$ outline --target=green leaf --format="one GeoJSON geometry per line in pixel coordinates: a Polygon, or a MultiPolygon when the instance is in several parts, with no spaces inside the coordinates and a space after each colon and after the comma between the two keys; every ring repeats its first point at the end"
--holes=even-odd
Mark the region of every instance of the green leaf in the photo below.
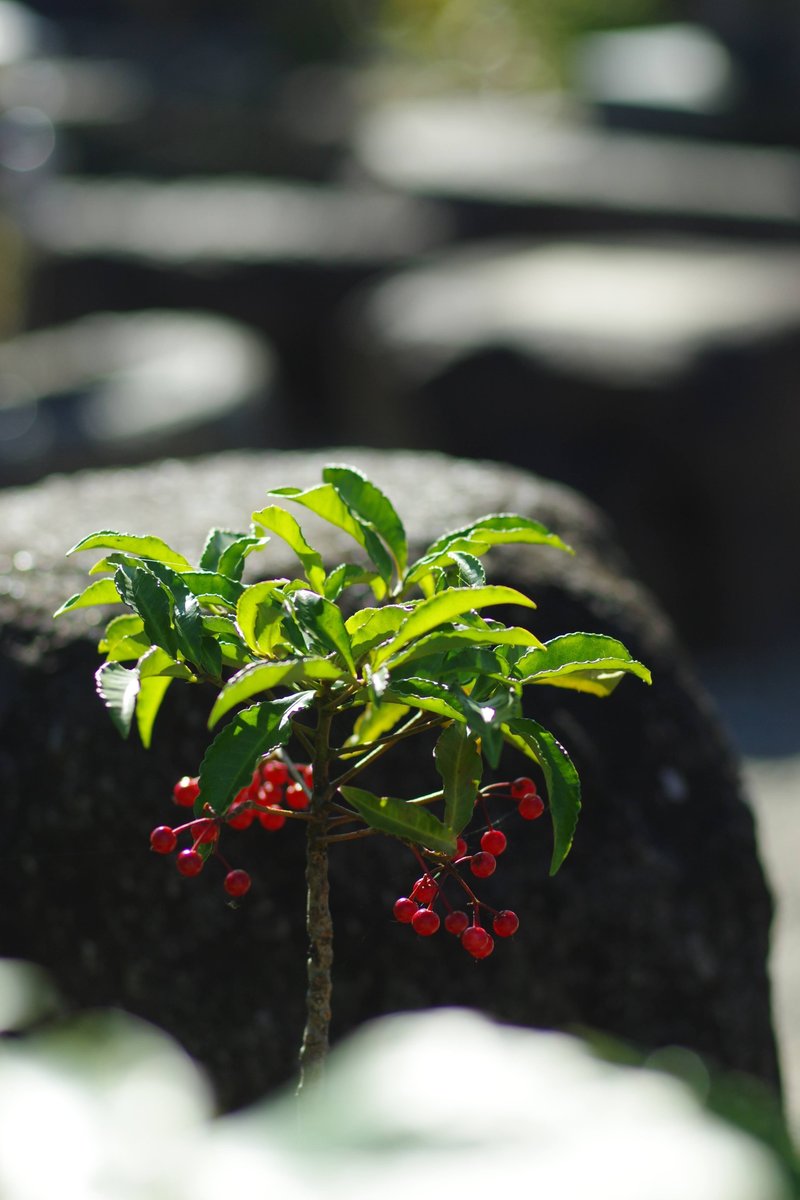
{"type": "Polygon", "coordinates": [[[325,483],[305,490],[294,488],[273,489],[269,494],[289,499],[306,507],[330,523],[346,532],[365,550],[376,567],[384,584],[383,595],[390,586],[393,572],[392,560],[380,539],[371,528],[358,519],[345,503],[333,485],[325,483]]]}
{"type": "Polygon", "coordinates": [[[173,680],[168,676],[154,676],[141,679],[136,710],[137,727],[142,745],[146,748],[150,747],[154,722],[166,692],[173,680]]]}
{"type": "Polygon", "coordinates": [[[356,564],[342,563],[328,573],[323,590],[326,598],[335,602],[346,588],[359,584],[364,584],[372,587],[378,577],[375,572],[370,571],[356,564]]]}
{"type": "Polygon", "coordinates": [[[488,586],[481,588],[452,588],[418,603],[411,614],[401,625],[392,640],[378,648],[373,657],[373,667],[377,667],[391,658],[402,646],[444,624],[452,622],[461,615],[490,605],[503,604],[516,604],[530,608],[536,607],[533,601],[517,590],[506,586],[488,586]]]}
{"type": "Polygon", "coordinates": [[[430,545],[423,555],[409,569],[403,581],[403,590],[416,583],[427,592],[430,588],[429,576],[433,568],[448,565],[454,552],[468,553],[473,556],[482,555],[495,544],[544,544],[572,553],[571,548],[542,524],[516,514],[490,514],[469,525],[446,534],[430,545]]]}
{"type": "Polygon", "coordinates": [[[265,537],[220,529],[211,529],[205,544],[199,565],[201,570],[220,574],[236,582],[240,582],[246,557],[251,553],[265,547],[270,539],[265,537]]]}
{"type": "Polygon", "coordinates": [[[449,556],[458,569],[458,583],[464,586],[473,587],[480,587],[486,585],[486,573],[483,565],[478,558],[463,551],[450,550],[449,556]]]}
{"type": "Polygon", "coordinates": [[[454,723],[444,729],[437,742],[434,752],[437,771],[442,778],[445,804],[444,823],[456,835],[460,834],[472,817],[482,774],[482,759],[476,738],[470,735],[464,725],[454,723]]]}
{"type": "Polygon", "coordinates": [[[121,563],[115,572],[114,583],[122,600],[142,618],[145,634],[151,645],[161,646],[174,657],[177,650],[177,639],[171,623],[171,598],[166,590],[148,568],[121,563]]]}
{"type": "Polygon", "coordinates": [[[508,722],[508,731],[529,746],[544,772],[554,836],[554,845],[549,874],[554,875],[562,864],[571,848],[581,806],[581,793],[579,775],[565,750],[550,732],[531,719],[520,717],[508,722]]]}
{"type": "Polygon", "coordinates": [[[396,565],[398,576],[402,576],[407,566],[408,550],[405,530],[401,520],[387,496],[359,471],[349,466],[329,463],[323,470],[322,477],[325,482],[332,484],[350,510],[375,530],[389,550],[396,565]]]}
{"type": "Polygon", "coordinates": [[[583,691],[602,696],[609,695],[627,672],[649,684],[653,681],[647,667],[633,658],[622,643],[605,635],[578,633],[570,633],[548,641],[543,648],[524,655],[517,663],[516,672],[524,684],[545,684],[583,691]]]}
{"type": "Polygon", "coordinates": [[[297,713],[308,707],[314,701],[314,692],[307,691],[253,705],[239,713],[221,730],[208,748],[200,766],[199,780],[202,804],[210,806],[214,813],[223,814],[238,791],[249,781],[260,757],[287,743],[291,735],[291,718],[297,713]]]}
{"type": "Polygon", "coordinates": [[[98,645],[98,653],[107,654],[119,643],[131,637],[135,637],[143,632],[143,621],[137,614],[130,614],[126,613],[112,618],[107,625],[104,635],[98,645]]]}
{"type": "Polygon", "coordinates": [[[55,618],[67,612],[80,608],[98,605],[117,604],[121,602],[121,598],[112,579],[101,579],[90,583],[82,592],[74,594],[68,599],[54,612],[53,617],[55,618]]]}
{"type": "Polygon", "coordinates": [[[454,698],[463,715],[470,733],[480,738],[482,751],[489,765],[494,768],[498,766],[504,738],[503,727],[520,713],[520,698],[514,689],[504,688],[484,698],[480,698],[475,694],[453,690],[454,698]]]}
{"type": "Polygon", "coordinates": [[[141,658],[138,665],[140,680],[143,682],[149,678],[159,676],[179,679],[191,682],[197,682],[196,677],[187,664],[172,657],[165,651],[159,647],[153,646],[141,658]]]}
{"type": "Polygon", "coordinates": [[[307,541],[299,524],[289,512],[277,506],[268,506],[252,514],[253,521],[272,531],[288,544],[302,563],[308,582],[314,591],[323,592],[326,576],[321,556],[307,541]]]}
{"type": "Polygon", "coordinates": [[[390,797],[379,797],[361,788],[343,785],[339,790],[347,802],[375,830],[401,838],[423,848],[450,855],[456,851],[456,835],[437,818],[425,808],[401,799],[390,797]]]}
{"type": "Polygon", "coordinates": [[[282,627],[285,616],[282,602],[284,587],[288,581],[284,579],[259,582],[246,588],[239,599],[236,611],[236,620],[238,628],[247,646],[256,653],[266,656],[271,654],[276,644],[282,640],[282,627]]]}
{"type": "Polygon", "coordinates": [[[123,737],[127,739],[134,713],[140,684],[138,669],[128,669],[117,663],[104,663],[95,674],[96,691],[108,710],[114,724],[123,737]]]}
{"type": "Polygon", "coordinates": [[[279,661],[250,664],[234,675],[220,691],[208,720],[208,728],[212,727],[233,707],[259,693],[273,688],[280,684],[289,684],[295,681],[302,673],[299,660],[291,659],[279,661]]]}
{"type": "Polygon", "coordinates": [[[437,715],[464,722],[466,717],[454,701],[454,697],[449,689],[429,679],[416,676],[397,681],[393,680],[390,686],[384,694],[384,700],[432,712],[437,715]]]}
{"type": "Polygon", "coordinates": [[[571,548],[557,535],[552,532],[540,522],[515,514],[500,513],[487,515],[465,527],[444,535],[429,546],[426,554],[440,553],[450,548],[455,541],[466,538],[489,547],[498,544],[543,544],[572,553],[571,548]]]}
{"type": "Polygon", "coordinates": [[[303,632],[310,635],[321,647],[338,653],[352,674],[356,672],[350,640],[341,611],[335,604],[312,591],[302,589],[292,593],[287,601],[295,618],[303,632]]]}
{"type": "Polygon", "coordinates": [[[247,535],[241,532],[233,531],[220,528],[212,528],[209,532],[200,558],[199,567],[202,571],[214,572],[219,570],[220,558],[227,548],[235,544],[247,535]]]}
{"type": "Polygon", "coordinates": [[[203,571],[189,571],[179,575],[185,586],[200,602],[205,604],[222,605],[235,609],[237,603],[244,590],[244,586],[239,582],[223,573],[203,571]]]}
{"type": "Polygon", "coordinates": [[[481,629],[470,627],[459,627],[454,630],[442,632],[434,632],[420,639],[411,646],[391,657],[390,666],[392,671],[401,664],[430,654],[445,653],[467,646],[477,646],[486,645],[494,647],[504,645],[528,647],[543,645],[531,632],[521,627],[514,627],[481,629]]]}
{"type": "Polygon", "coordinates": [[[191,569],[191,564],[182,556],[157,537],[134,535],[112,531],[99,531],[79,541],[67,552],[68,556],[77,552],[92,549],[98,549],[118,551],[161,562],[171,566],[178,570],[191,569]]]}
{"type": "Polygon", "coordinates": [[[388,732],[407,714],[409,710],[407,705],[388,702],[377,704],[368,703],[354,723],[353,731],[346,741],[344,746],[369,745],[388,732]]]}
{"type": "Polygon", "coordinates": [[[397,631],[412,610],[411,606],[387,605],[378,608],[365,608],[358,611],[345,621],[345,627],[350,637],[352,653],[355,660],[359,660],[375,646],[385,641],[397,631]]]}

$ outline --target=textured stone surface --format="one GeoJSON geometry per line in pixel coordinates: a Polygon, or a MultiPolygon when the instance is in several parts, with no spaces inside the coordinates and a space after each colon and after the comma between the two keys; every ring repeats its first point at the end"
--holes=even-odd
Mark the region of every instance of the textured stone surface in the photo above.
{"type": "MultiPolygon", "coordinates": [[[[206,460],[63,478],[0,496],[0,735],[0,781],[4,826],[0,951],[47,964],[71,1004],[117,1004],[154,1019],[173,1033],[212,1070],[224,1106],[241,1103],[290,1075],[303,1021],[302,838],[294,831],[228,835],[229,858],[253,870],[257,882],[240,909],[229,908],[214,870],[188,882],[146,849],[151,826],[171,818],[170,789],[176,776],[194,769],[201,755],[210,696],[172,689],[149,753],[118,740],[93,692],[96,627],[90,612],[50,624],[48,612],[85,581],[63,549],[92,528],[155,532],[195,556],[210,524],[239,525],[269,487],[313,481],[326,458],[358,463],[397,501],[415,545],[488,510],[520,511],[551,523],[579,552],[573,560],[552,551],[516,549],[492,559],[492,578],[529,589],[540,604],[532,625],[541,637],[581,627],[618,635],[654,670],[651,690],[627,679],[607,702],[542,688],[534,713],[563,740],[583,775],[584,809],[573,853],[556,879],[548,880],[549,830],[510,823],[510,848],[484,895],[517,908],[524,921],[517,937],[478,965],[445,935],[424,942],[393,922],[390,904],[417,876],[409,851],[389,840],[339,846],[332,859],[336,929],[336,1035],[374,1013],[448,1003],[469,1004],[525,1025],[596,1028],[646,1047],[678,1042],[694,1047],[726,1067],[751,1071],[778,1085],[766,966],[771,905],[735,760],[666,623],[621,558],[603,518],[573,494],[510,468],[403,453],[338,451],[333,455],[229,454],[206,460]]],[[[429,746],[419,746],[372,780],[397,794],[430,780],[429,746]]],[[[277,546],[258,566],[270,572],[286,565],[277,546]]],[[[335,561],[344,547],[330,536],[325,549],[335,561]]]]}

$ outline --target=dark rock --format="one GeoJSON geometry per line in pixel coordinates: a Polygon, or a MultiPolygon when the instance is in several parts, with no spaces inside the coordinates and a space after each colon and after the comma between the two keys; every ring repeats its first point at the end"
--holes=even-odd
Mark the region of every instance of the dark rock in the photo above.
{"type": "Polygon", "coordinates": [[[0,345],[0,487],[29,482],[55,471],[141,462],[173,453],[183,457],[262,442],[269,436],[279,446],[285,421],[281,414],[274,356],[262,338],[233,322],[204,313],[152,311],[125,314],[97,313],[65,325],[29,332],[0,345]]]}
{"type": "MultiPolygon", "coordinates": [[[[620,636],[654,671],[652,689],[627,679],[607,702],[543,688],[534,712],[567,746],[583,776],[584,808],[573,852],[559,875],[548,880],[549,832],[544,824],[509,823],[510,847],[484,894],[489,901],[519,909],[523,923],[516,938],[478,966],[445,934],[424,942],[393,921],[390,906],[418,874],[409,851],[389,840],[341,845],[331,857],[336,924],[335,1029],[337,1036],[372,1014],[431,1005],[470,1004],[508,1020],[544,1027],[591,1027],[646,1047],[684,1043],[728,1069],[747,1071],[779,1087],[766,967],[771,905],[734,756],[664,617],[633,577],[602,515],[575,494],[514,469],[424,455],[345,451],[334,456],[359,465],[396,500],[414,546],[487,510],[517,511],[543,519],[577,548],[577,557],[521,548],[493,556],[491,578],[528,589],[540,604],[532,626],[542,636],[583,628],[620,636]]],[[[93,691],[97,622],[89,609],[53,624],[48,614],[86,579],[62,551],[83,533],[103,526],[157,533],[195,557],[210,524],[239,526],[269,487],[313,482],[327,454],[233,454],[196,462],[64,477],[0,496],[0,555],[4,570],[0,600],[0,784],[4,831],[0,951],[47,965],[70,1005],[117,1004],[165,1026],[210,1069],[224,1106],[239,1105],[291,1075],[303,1020],[302,844],[297,830],[228,834],[228,856],[255,874],[253,890],[238,909],[226,905],[218,871],[189,882],[146,848],[149,828],[170,818],[172,782],[195,768],[203,751],[209,697],[175,689],[158,723],[151,752],[117,738],[93,691]]],[[[430,746],[420,746],[376,769],[373,784],[401,795],[431,784],[430,746]]],[[[333,535],[320,544],[338,562],[343,542],[333,535]]],[[[263,571],[287,569],[278,544],[263,571]]],[[[508,758],[503,773],[522,766],[508,758]]]]}

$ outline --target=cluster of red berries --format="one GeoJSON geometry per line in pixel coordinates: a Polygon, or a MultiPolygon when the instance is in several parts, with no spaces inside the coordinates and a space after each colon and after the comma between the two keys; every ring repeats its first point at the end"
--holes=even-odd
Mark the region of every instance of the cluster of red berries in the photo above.
{"type": "MultiPolygon", "coordinates": [[[[175,827],[161,825],[151,831],[150,840],[151,850],[163,855],[171,854],[177,848],[179,835],[189,833],[191,845],[177,851],[176,868],[184,877],[194,877],[202,871],[209,856],[219,857],[226,868],[224,888],[231,897],[239,898],[249,891],[252,882],[249,873],[241,869],[232,869],[219,852],[220,831],[223,825],[239,830],[249,828],[257,819],[264,829],[272,831],[282,828],[291,812],[300,812],[308,808],[313,776],[311,765],[297,765],[298,779],[293,778],[286,764],[281,759],[265,758],[255,770],[249,784],[238,792],[224,817],[219,816],[206,807],[207,814],[175,827]]],[[[200,795],[199,779],[185,775],[173,787],[173,800],[179,807],[194,808],[200,795]]]]}
{"type": "MultiPolygon", "coordinates": [[[[505,938],[513,936],[519,927],[519,918],[511,909],[496,910],[479,900],[458,869],[468,867],[474,878],[483,879],[495,874],[497,859],[507,848],[507,837],[501,830],[490,824],[480,837],[480,850],[470,854],[465,838],[459,836],[455,853],[451,859],[435,858],[428,865],[423,861],[424,873],[415,883],[409,895],[401,897],[394,904],[393,913],[398,922],[410,925],[416,934],[423,937],[431,936],[438,931],[442,923],[434,907],[440,898],[448,910],[443,923],[446,931],[459,938],[464,949],[475,959],[487,958],[494,950],[495,940],[482,923],[481,910],[487,910],[492,916],[492,928],[496,937],[505,938]],[[454,878],[466,893],[472,919],[465,910],[453,908],[443,894],[443,884],[449,878],[454,878]]],[[[537,791],[535,782],[528,777],[520,777],[508,786],[507,797],[516,801],[518,814],[525,820],[536,820],[544,811],[544,803],[537,791]]],[[[485,805],[485,795],[478,799],[485,805]]]]}

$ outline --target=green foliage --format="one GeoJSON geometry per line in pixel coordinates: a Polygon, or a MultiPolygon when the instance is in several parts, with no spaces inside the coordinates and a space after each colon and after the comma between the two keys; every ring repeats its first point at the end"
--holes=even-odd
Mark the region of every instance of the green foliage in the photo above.
{"type": "Polygon", "coordinates": [[[566,553],[570,547],[540,523],[516,514],[491,514],[436,539],[411,564],[404,525],[388,498],[356,469],[338,463],[324,468],[321,484],[305,489],[286,487],[267,492],[270,503],[253,513],[247,532],[211,529],[196,567],[159,538],[104,530],[81,540],[70,553],[98,550],[106,554],[91,570],[104,575],[61,606],[57,615],[95,604],[123,603],[127,611],[110,619],[98,649],[106,658],[97,673],[97,690],[118,730],[127,737],[134,720],[143,744],[148,746],[161,702],[174,679],[216,689],[208,726],[228,718],[209,746],[201,766],[197,811],[224,815],[262,757],[298,739],[313,756],[315,781],[310,814],[397,836],[426,852],[451,854],[479,799],[484,763],[495,769],[506,744],[535,761],[546,783],[554,836],[551,872],[558,870],[572,843],[580,807],[580,788],[576,769],[552,734],[522,713],[524,688],[545,684],[606,696],[626,673],[649,683],[649,672],[614,638],[577,632],[542,643],[529,629],[486,616],[485,609],[509,606],[532,610],[535,602],[514,588],[489,584],[481,558],[497,544],[546,545],[566,553]],[[404,738],[436,730],[435,763],[443,789],[433,797],[378,797],[349,781],[404,738]],[[350,536],[356,557],[329,570],[294,516],[274,500],[296,504],[350,536]],[[242,582],[247,557],[267,550],[274,534],[297,556],[299,577],[242,582]],[[341,597],[352,587],[369,588],[373,602],[345,615],[341,597]],[[328,738],[334,717],[349,724],[339,746],[328,738]],[[430,812],[429,803],[442,803],[442,818],[430,812]]]}

